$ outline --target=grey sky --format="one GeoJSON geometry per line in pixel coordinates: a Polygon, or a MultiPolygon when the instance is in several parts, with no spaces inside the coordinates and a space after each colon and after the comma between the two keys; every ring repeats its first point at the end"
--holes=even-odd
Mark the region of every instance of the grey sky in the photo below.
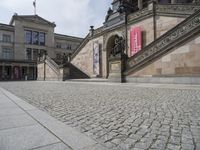
{"type": "MultiPolygon", "coordinates": [[[[88,32],[90,24],[95,26],[95,28],[101,26],[104,21],[105,16],[108,9],[112,1],[113,0],[37,0],[37,14],[42,17],[52,22],[55,22],[57,26],[55,30],[55,32],[69,35],[78,36],[84,37],[88,32]]],[[[4,23],[8,24],[11,18],[14,13],[18,13],[20,15],[30,15],[34,14],[33,4],[33,0],[0,0],[0,23],[4,23]]]]}

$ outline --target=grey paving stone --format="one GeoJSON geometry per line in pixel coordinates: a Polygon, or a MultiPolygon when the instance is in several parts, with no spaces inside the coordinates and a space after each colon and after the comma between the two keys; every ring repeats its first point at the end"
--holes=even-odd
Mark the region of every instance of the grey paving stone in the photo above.
{"type": "MultiPolygon", "coordinates": [[[[194,150],[194,148],[195,148],[193,144],[181,144],[181,146],[182,150],[194,150]]],[[[197,150],[198,150],[198,149],[197,148],[197,150]]]]}
{"type": "Polygon", "coordinates": [[[31,118],[31,117],[26,114],[21,114],[23,115],[18,115],[8,116],[0,117],[0,130],[13,128],[25,126],[28,126],[36,124],[36,121],[31,118]]]}
{"type": "Polygon", "coordinates": [[[16,108],[18,107],[14,104],[12,104],[14,103],[9,101],[1,103],[1,100],[0,102],[0,109],[8,108],[13,109],[11,108],[16,108]]]}
{"type": "Polygon", "coordinates": [[[0,133],[0,148],[3,150],[16,150],[29,149],[37,147],[55,143],[60,142],[56,137],[51,134],[44,128],[38,125],[34,125],[32,126],[28,126],[24,127],[16,128],[5,130],[1,130],[0,133]]]}
{"type": "Polygon", "coordinates": [[[181,148],[181,146],[180,145],[168,144],[167,147],[168,149],[175,150],[180,150],[181,148]]]}
{"type": "Polygon", "coordinates": [[[27,112],[35,118],[35,119],[41,123],[52,132],[66,143],[71,147],[74,149],[83,149],[84,147],[88,147],[92,145],[94,145],[98,142],[96,142],[90,138],[72,128],[59,121],[43,112],[39,110],[34,111],[33,109],[33,111],[29,111],[27,112]]]}
{"type": "MultiPolygon", "coordinates": [[[[92,138],[97,142],[106,146],[114,144],[113,150],[116,150],[116,147],[123,143],[123,147],[128,147],[130,143],[123,142],[128,138],[132,139],[136,141],[145,143],[144,139],[148,141],[153,141],[150,149],[157,149],[162,150],[180,148],[181,144],[190,144],[194,146],[193,139],[194,139],[195,144],[200,143],[200,95],[200,86],[165,85],[127,84],[87,83],[53,82],[20,82],[20,90],[18,82],[13,82],[11,83],[0,83],[0,85],[23,99],[32,105],[46,112],[57,119],[70,126],[78,132],[81,132],[90,138],[92,138]],[[114,139],[120,139],[117,141],[114,139]]],[[[38,117],[42,120],[42,116],[38,117]]],[[[52,125],[52,127],[56,127],[56,125],[52,125]]],[[[47,117],[46,122],[49,122],[47,117]]],[[[45,123],[45,116],[43,119],[45,123]]]]}
{"type": "Polygon", "coordinates": [[[64,144],[62,143],[54,143],[56,144],[52,144],[38,148],[31,149],[34,150],[73,150],[64,144]]]}
{"type": "Polygon", "coordinates": [[[102,146],[103,145],[97,144],[93,145],[88,147],[86,147],[81,150],[110,150],[108,149],[107,148],[102,146]]]}
{"type": "Polygon", "coordinates": [[[15,107],[13,108],[1,108],[0,111],[0,117],[8,116],[17,115],[25,114],[25,112],[19,108],[15,107]]]}
{"type": "Polygon", "coordinates": [[[33,106],[25,102],[16,96],[4,89],[2,89],[3,93],[18,105],[24,109],[22,110],[34,110],[37,109],[33,106]]]}
{"type": "Polygon", "coordinates": [[[200,143],[196,143],[196,149],[199,150],[200,148],[200,143]]]}

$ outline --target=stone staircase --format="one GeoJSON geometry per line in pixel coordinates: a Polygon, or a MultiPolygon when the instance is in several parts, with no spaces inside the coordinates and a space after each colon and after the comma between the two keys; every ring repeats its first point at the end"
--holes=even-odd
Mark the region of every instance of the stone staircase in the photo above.
{"type": "Polygon", "coordinates": [[[42,61],[38,63],[38,80],[58,80],[63,81],[69,79],[88,79],[89,77],[89,76],[79,69],[69,62],[67,62],[63,64],[57,64],[53,59],[48,56],[46,56],[46,58],[42,61]]]}
{"type": "Polygon", "coordinates": [[[173,51],[173,48],[177,48],[181,46],[184,43],[194,38],[200,34],[200,9],[196,9],[195,12],[179,24],[161,36],[151,43],[145,47],[135,55],[131,57],[126,61],[124,75],[127,76],[137,71],[142,69],[150,64],[154,62],[158,59],[162,57],[171,51],[173,51]]]}

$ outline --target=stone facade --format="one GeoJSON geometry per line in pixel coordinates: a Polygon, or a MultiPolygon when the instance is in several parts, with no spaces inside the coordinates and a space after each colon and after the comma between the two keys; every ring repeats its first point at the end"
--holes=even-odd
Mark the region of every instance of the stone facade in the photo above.
{"type": "Polygon", "coordinates": [[[75,37],[64,35],[58,34],[54,32],[54,28],[56,27],[55,23],[50,22],[44,19],[37,15],[30,15],[22,16],[15,14],[10,21],[9,25],[5,24],[0,24],[0,80],[16,80],[33,79],[37,79],[37,62],[40,55],[48,54],[48,56],[52,58],[56,61],[62,61],[64,56],[68,56],[75,51],[78,45],[82,42],[82,38],[75,37]]]}
{"type": "Polygon", "coordinates": [[[199,50],[200,44],[200,36],[198,37],[187,43],[186,43],[180,47],[178,47],[171,51],[171,52],[155,62],[151,64],[139,71],[134,73],[128,77],[155,76],[199,76],[200,74],[200,65],[199,58],[200,54],[199,50]]]}
{"type": "MultiPolygon", "coordinates": [[[[168,34],[172,34],[171,31],[173,29],[177,29],[180,24],[190,16],[200,9],[199,5],[189,4],[191,5],[183,4],[178,4],[174,5],[168,4],[163,5],[161,4],[156,4],[154,1],[148,4],[147,8],[141,8],[141,10],[136,11],[132,13],[127,15],[127,22],[124,21],[126,16],[123,12],[121,16],[120,14],[115,12],[116,8],[108,11],[108,15],[106,17],[106,21],[101,28],[101,32],[99,29],[95,30],[92,36],[86,37],[83,43],[73,57],[71,63],[73,64],[89,75],[90,77],[94,77],[93,70],[93,48],[92,44],[94,41],[103,37],[102,43],[101,61],[102,59],[101,68],[101,77],[105,78],[109,78],[109,58],[110,52],[113,47],[114,39],[113,37],[117,35],[123,37],[126,43],[125,44],[126,49],[125,52],[128,55],[127,62],[131,59],[131,48],[130,44],[131,38],[130,33],[132,28],[139,27],[141,28],[142,36],[142,52],[145,47],[146,52],[148,47],[151,48],[149,45],[165,36],[167,37],[168,34]]],[[[184,41],[180,44],[170,49],[170,52],[163,54],[158,58],[150,62],[153,64],[147,63],[145,68],[139,68],[137,72],[126,73],[126,70],[124,73],[127,77],[146,76],[184,76],[188,75],[193,76],[200,75],[199,68],[200,66],[196,59],[198,59],[198,48],[199,44],[194,41],[198,41],[198,38],[194,40],[195,36],[190,37],[190,42],[184,41]]],[[[140,53],[144,55],[140,56],[138,53],[138,60],[145,58],[146,53],[140,53]]],[[[166,45],[164,44],[169,40],[166,39],[162,45],[166,45]]],[[[183,29],[191,27],[186,25],[183,29]]],[[[125,68],[127,71],[128,67],[125,68]]],[[[194,32],[195,34],[198,32],[194,32]]],[[[131,61],[130,64],[131,67],[131,61]]]]}
{"type": "Polygon", "coordinates": [[[128,53],[127,53],[130,58],[130,33],[131,29],[136,27],[140,27],[142,32],[142,47],[144,47],[150,43],[154,40],[154,26],[153,17],[152,17],[145,19],[136,23],[129,25],[128,30],[128,53]]]}
{"type": "Polygon", "coordinates": [[[93,46],[94,42],[98,42],[98,43],[100,47],[100,76],[105,77],[106,75],[106,62],[108,61],[105,61],[106,53],[102,48],[103,42],[103,36],[99,36],[101,37],[98,37],[89,41],[81,50],[73,59],[71,62],[71,63],[85,73],[89,76],[91,77],[95,77],[95,75],[93,69],[93,46]]]}
{"type": "Polygon", "coordinates": [[[38,69],[37,80],[42,81],[62,81],[68,79],[70,74],[70,70],[69,67],[59,66],[55,66],[47,59],[43,61],[39,63],[38,62],[37,69],[38,69]]]}
{"type": "Polygon", "coordinates": [[[158,38],[165,33],[175,26],[181,22],[186,18],[184,17],[176,17],[162,16],[158,16],[160,15],[156,16],[156,38],[158,38]]]}

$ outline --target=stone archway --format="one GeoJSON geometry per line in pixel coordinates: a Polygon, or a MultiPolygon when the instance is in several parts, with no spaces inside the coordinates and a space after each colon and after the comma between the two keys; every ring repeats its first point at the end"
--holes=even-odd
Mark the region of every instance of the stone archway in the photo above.
{"type": "Polygon", "coordinates": [[[108,79],[109,75],[109,61],[111,53],[111,52],[114,48],[115,44],[115,41],[116,37],[122,37],[122,39],[125,39],[123,35],[121,35],[123,34],[118,32],[114,32],[112,33],[108,36],[107,37],[105,41],[105,47],[104,47],[106,51],[106,55],[107,59],[106,57],[107,65],[107,74],[106,76],[108,79]]]}

